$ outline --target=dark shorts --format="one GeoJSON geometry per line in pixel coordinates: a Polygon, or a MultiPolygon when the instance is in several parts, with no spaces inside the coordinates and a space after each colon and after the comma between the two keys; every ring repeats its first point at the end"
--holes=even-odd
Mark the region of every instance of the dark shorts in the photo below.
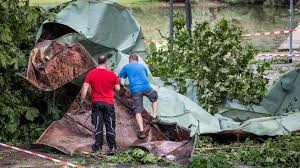
{"type": "Polygon", "coordinates": [[[136,113],[140,113],[144,111],[143,102],[143,96],[145,96],[152,102],[153,102],[157,101],[158,97],[158,95],[157,91],[153,90],[149,90],[151,91],[145,91],[137,92],[132,95],[133,102],[132,107],[134,112],[136,113]]]}

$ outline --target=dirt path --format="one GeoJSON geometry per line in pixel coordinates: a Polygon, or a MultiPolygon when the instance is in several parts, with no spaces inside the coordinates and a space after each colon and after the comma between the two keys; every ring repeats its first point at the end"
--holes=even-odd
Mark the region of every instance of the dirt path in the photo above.
{"type": "MultiPolygon", "coordinates": [[[[35,156],[9,149],[2,147],[0,147],[0,167],[3,168],[33,168],[37,167],[42,168],[56,168],[63,167],[61,164],[45,159],[35,156]]],[[[34,149],[30,150],[56,159],[57,159],[73,163],[73,164],[77,164],[84,165],[88,167],[99,167],[103,164],[101,160],[97,160],[97,159],[86,156],[69,156],[69,155],[50,153],[46,151],[48,150],[42,149],[34,149]]]]}
{"type": "MultiPolygon", "coordinates": [[[[66,167],[58,163],[45,159],[39,157],[16,151],[12,149],[5,148],[0,146],[0,168],[56,168],[66,168],[66,167]]],[[[88,168],[100,168],[104,167],[115,168],[113,167],[122,168],[128,168],[132,167],[141,168],[162,168],[162,167],[155,165],[142,165],[120,164],[111,164],[102,160],[101,159],[90,156],[80,155],[71,156],[69,155],[61,154],[50,152],[45,149],[41,148],[37,149],[28,149],[31,151],[61,160],[65,161],[88,168]]]]}

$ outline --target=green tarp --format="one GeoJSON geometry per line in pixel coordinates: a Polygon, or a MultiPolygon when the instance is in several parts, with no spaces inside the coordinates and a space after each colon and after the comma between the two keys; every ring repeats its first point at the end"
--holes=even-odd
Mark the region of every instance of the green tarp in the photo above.
{"type": "Polygon", "coordinates": [[[300,73],[299,69],[294,69],[284,74],[280,78],[267,94],[259,105],[247,106],[238,104],[238,103],[227,102],[224,106],[220,111],[218,115],[216,115],[219,119],[222,130],[240,130],[252,133],[258,135],[268,135],[270,136],[287,134],[292,132],[300,130],[300,110],[299,112],[300,104],[299,100],[300,98],[300,73]]]}
{"type": "MultiPolygon", "coordinates": [[[[300,90],[300,80],[299,69],[294,69],[282,75],[266,95],[260,104],[256,105],[245,105],[241,104],[237,101],[227,101],[214,112],[214,117],[218,119],[221,132],[224,131],[237,131],[237,130],[258,135],[269,135],[267,136],[283,135],[300,130],[300,90]]],[[[196,102],[201,106],[195,93],[197,89],[193,80],[186,80],[187,91],[185,95],[196,102]]],[[[168,83],[172,83],[172,85],[165,86],[176,91],[176,82],[169,80],[168,83]]],[[[157,78],[156,81],[160,86],[164,86],[164,82],[157,78]]],[[[200,116],[196,120],[202,121],[200,116]]],[[[218,132],[210,132],[214,134],[218,132]]]]}

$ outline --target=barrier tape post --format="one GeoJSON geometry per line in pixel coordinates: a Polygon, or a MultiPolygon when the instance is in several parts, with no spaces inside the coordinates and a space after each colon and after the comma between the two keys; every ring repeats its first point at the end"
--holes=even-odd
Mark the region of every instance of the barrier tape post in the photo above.
{"type": "MultiPolygon", "coordinates": [[[[289,51],[288,62],[291,63],[292,63],[292,58],[293,50],[292,46],[293,42],[293,37],[292,39],[293,35],[293,32],[290,32],[289,35],[289,51]]],[[[290,0],[290,29],[293,29],[293,0],[290,0]]]]}
{"type": "Polygon", "coordinates": [[[0,143],[1,146],[16,150],[22,152],[32,155],[37,156],[41,158],[47,159],[61,164],[65,166],[68,166],[76,168],[84,168],[81,166],[70,163],[66,161],[63,161],[50,157],[37,153],[26,150],[12,146],[6,144],[0,143]]]}

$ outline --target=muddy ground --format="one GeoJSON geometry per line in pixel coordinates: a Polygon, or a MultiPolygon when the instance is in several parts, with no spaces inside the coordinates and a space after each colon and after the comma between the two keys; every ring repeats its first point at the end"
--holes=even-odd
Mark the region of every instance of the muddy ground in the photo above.
{"type": "MultiPolygon", "coordinates": [[[[3,168],[25,168],[23,167],[29,168],[34,167],[47,168],[51,168],[64,167],[61,164],[35,156],[31,155],[11,149],[0,147],[0,167],[3,168]]],[[[81,161],[82,161],[82,159],[77,157],[74,157],[58,153],[50,153],[49,151],[39,148],[41,149],[31,149],[31,151],[37,152],[41,154],[61,160],[67,161],[75,164],[81,161]]]]}
{"type": "MultiPolygon", "coordinates": [[[[84,155],[76,155],[72,156],[61,153],[59,151],[45,147],[37,146],[39,147],[32,147],[32,149],[22,148],[44,155],[60,160],[69,162],[78,165],[88,168],[100,168],[105,167],[114,168],[112,167],[121,168],[127,168],[131,167],[142,168],[140,167],[147,168],[161,168],[160,166],[152,165],[141,165],[121,164],[117,164],[119,165],[109,163],[104,160],[100,158],[96,158],[92,156],[84,155]]],[[[55,162],[35,156],[25,153],[3,147],[0,146],[0,168],[61,168],[68,167],[55,162]]]]}

